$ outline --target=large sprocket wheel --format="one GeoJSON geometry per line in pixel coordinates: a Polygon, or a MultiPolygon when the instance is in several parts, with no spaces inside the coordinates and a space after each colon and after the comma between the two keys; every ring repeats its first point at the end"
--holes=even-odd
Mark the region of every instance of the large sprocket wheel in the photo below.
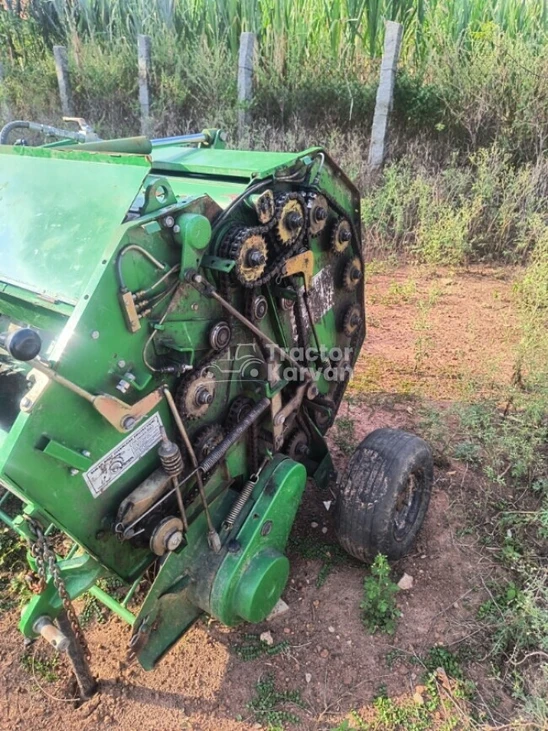
{"type": "Polygon", "coordinates": [[[192,419],[197,419],[204,416],[209,408],[215,397],[216,388],[215,375],[209,371],[205,371],[184,382],[179,389],[177,393],[177,404],[179,412],[183,418],[192,419]]]}
{"type": "Polygon", "coordinates": [[[306,206],[303,198],[300,194],[294,193],[281,194],[276,197],[276,202],[277,222],[274,228],[274,232],[278,243],[285,247],[290,247],[300,239],[304,232],[307,220],[306,211],[306,206]]]}
{"type": "Polygon", "coordinates": [[[230,259],[235,260],[234,274],[241,283],[248,285],[260,279],[266,270],[268,254],[266,241],[262,235],[246,228],[237,228],[227,235],[219,250],[219,256],[230,259]]]}

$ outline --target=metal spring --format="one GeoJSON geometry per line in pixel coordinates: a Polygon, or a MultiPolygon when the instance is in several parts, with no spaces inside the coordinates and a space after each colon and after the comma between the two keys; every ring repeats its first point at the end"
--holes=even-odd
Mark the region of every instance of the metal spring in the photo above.
{"type": "Polygon", "coordinates": [[[177,444],[166,439],[162,443],[158,451],[158,455],[160,459],[163,468],[170,477],[176,477],[184,471],[184,463],[180,448],[177,444]]]}
{"type": "Polygon", "coordinates": [[[240,494],[234,503],[227,517],[223,522],[223,526],[228,529],[232,529],[234,523],[252,494],[254,488],[258,481],[259,477],[258,475],[253,475],[245,484],[240,494]]]}

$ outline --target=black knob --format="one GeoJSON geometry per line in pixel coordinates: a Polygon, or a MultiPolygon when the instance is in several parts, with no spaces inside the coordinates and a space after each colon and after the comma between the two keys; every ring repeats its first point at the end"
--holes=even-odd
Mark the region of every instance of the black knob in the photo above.
{"type": "Polygon", "coordinates": [[[42,345],[41,338],[37,332],[28,328],[23,328],[8,334],[3,340],[5,348],[14,359],[20,361],[29,361],[35,358],[40,352],[42,345]]]}

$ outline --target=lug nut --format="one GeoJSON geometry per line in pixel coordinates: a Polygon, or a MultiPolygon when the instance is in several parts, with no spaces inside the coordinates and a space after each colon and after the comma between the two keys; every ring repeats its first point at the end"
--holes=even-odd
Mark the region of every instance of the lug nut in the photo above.
{"type": "Polygon", "coordinates": [[[252,267],[256,267],[261,266],[265,263],[265,257],[263,253],[257,250],[253,249],[249,253],[247,257],[247,264],[252,267]]]}

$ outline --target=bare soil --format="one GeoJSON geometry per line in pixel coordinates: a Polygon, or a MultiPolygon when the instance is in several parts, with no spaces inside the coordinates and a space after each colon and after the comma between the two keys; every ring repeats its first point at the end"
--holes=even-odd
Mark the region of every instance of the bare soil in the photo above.
{"type": "MultiPolygon", "coordinates": [[[[58,680],[48,681],[37,669],[39,662],[53,655],[39,642],[26,650],[35,661],[22,665],[23,641],[16,628],[17,611],[6,612],[0,619],[0,729],[84,729],[237,731],[259,727],[247,705],[255,693],[256,682],[270,672],[279,690],[300,690],[305,708],[294,708],[304,729],[331,729],[351,710],[367,707],[382,683],[390,695],[412,694],[420,679],[421,668],[411,662],[437,643],[453,648],[475,631],[474,610],[486,598],[485,583],[497,568],[472,534],[462,536],[464,503],[473,502],[481,491],[481,480],[456,462],[436,472],[435,488],[427,520],[412,554],[393,567],[397,579],[405,572],[414,576],[414,588],[397,596],[403,615],[394,636],[368,634],[359,615],[366,567],[351,560],[335,562],[322,587],[315,585],[322,561],[304,558],[298,544],[311,537],[321,544],[335,544],[331,513],[323,504],[332,497],[311,486],[300,509],[289,553],[293,570],[284,596],[289,612],[261,625],[230,630],[204,617],[152,673],[123,665],[129,629],[111,614],[105,624],[94,623],[86,630],[93,657],[93,669],[100,680],[98,696],[78,708],[72,700],[74,690],[62,660],[55,670],[58,680]],[[288,651],[245,662],[234,651],[250,632],[257,635],[269,629],[275,642],[289,641],[288,651]]],[[[474,392],[493,393],[511,378],[518,337],[513,306],[512,272],[476,269],[464,272],[403,269],[373,275],[368,284],[370,331],[349,396],[339,416],[353,420],[356,443],[378,426],[393,426],[412,430],[417,421],[417,397],[442,404],[474,392]]],[[[492,699],[496,690],[485,667],[473,661],[467,670],[495,721],[511,715],[511,701],[499,695],[496,707],[492,699]]],[[[340,451],[336,425],[332,431],[333,451],[340,468],[348,458],[340,451]]]]}

